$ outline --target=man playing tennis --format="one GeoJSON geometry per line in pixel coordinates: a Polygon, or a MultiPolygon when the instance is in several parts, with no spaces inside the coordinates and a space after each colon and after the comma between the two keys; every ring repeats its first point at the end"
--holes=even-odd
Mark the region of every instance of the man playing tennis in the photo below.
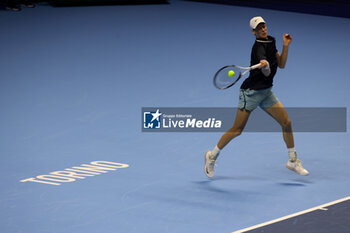
{"type": "Polygon", "coordinates": [[[289,157],[286,167],[300,175],[308,175],[309,173],[302,165],[298,158],[294,145],[294,140],[291,122],[284,107],[271,90],[273,85],[273,79],[277,71],[277,67],[284,68],[287,60],[289,46],[292,40],[289,34],[283,34],[283,49],[281,54],[276,50],[275,39],[267,34],[267,29],[265,21],[262,17],[258,16],[250,19],[250,26],[256,38],[251,54],[251,65],[260,64],[259,69],[251,70],[249,77],[245,80],[241,86],[238,108],[235,121],[233,127],[224,134],[214,149],[205,153],[205,167],[204,165],[205,174],[209,177],[214,177],[214,168],[215,162],[218,157],[221,150],[234,138],[241,134],[245,126],[252,111],[259,106],[275,119],[281,125],[283,133],[283,138],[288,149],[289,157]]]}

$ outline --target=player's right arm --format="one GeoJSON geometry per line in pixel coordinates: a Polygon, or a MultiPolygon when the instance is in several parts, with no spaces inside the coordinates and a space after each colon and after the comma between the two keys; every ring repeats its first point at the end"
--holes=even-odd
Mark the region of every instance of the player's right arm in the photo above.
{"type": "Polygon", "coordinates": [[[257,44],[255,48],[254,46],[255,51],[255,55],[257,59],[258,60],[259,60],[260,65],[259,67],[260,69],[265,67],[269,65],[269,64],[266,57],[266,51],[265,47],[261,44],[258,45],[257,44]]]}
{"type": "Polygon", "coordinates": [[[255,60],[258,60],[260,65],[259,64],[259,69],[261,69],[261,71],[266,77],[270,75],[271,71],[269,66],[269,62],[267,61],[266,54],[266,47],[261,44],[256,44],[253,49],[254,49],[253,53],[254,53],[257,59],[255,60]]]}
{"type": "Polygon", "coordinates": [[[260,68],[263,68],[269,65],[268,61],[264,59],[262,60],[260,60],[260,68]]]}

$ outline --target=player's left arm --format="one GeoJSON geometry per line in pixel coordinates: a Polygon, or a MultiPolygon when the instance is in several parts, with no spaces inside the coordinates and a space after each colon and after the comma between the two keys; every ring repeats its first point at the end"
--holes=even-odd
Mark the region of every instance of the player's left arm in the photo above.
{"type": "Polygon", "coordinates": [[[288,53],[289,46],[292,40],[292,38],[290,34],[285,33],[283,36],[283,47],[282,52],[280,55],[277,51],[276,55],[279,69],[280,68],[284,69],[287,61],[288,53]]]}

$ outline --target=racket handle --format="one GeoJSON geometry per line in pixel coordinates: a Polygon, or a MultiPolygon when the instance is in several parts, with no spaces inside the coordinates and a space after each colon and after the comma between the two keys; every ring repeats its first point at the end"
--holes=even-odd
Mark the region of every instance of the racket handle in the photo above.
{"type": "Polygon", "coordinates": [[[260,64],[261,63],[254,65],[250,67],[250,70],[253,70],[259,68],[260,64]]]}

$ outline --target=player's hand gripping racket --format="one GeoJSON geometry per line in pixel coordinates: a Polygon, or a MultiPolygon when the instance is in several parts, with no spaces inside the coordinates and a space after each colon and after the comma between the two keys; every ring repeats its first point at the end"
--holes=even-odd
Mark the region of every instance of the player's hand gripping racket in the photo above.
{"type": "Polygon", "coordinates": [[[239,67],[241,66],[231,65],[225,66],[219,69],[216,73],[214,77],[213,82],[215,87],[222,90],[228,88],[232,86],[239,81],[239,79],[251,70],[259,68],[260,64],[261,63],[248,67],[239,67]]]}

